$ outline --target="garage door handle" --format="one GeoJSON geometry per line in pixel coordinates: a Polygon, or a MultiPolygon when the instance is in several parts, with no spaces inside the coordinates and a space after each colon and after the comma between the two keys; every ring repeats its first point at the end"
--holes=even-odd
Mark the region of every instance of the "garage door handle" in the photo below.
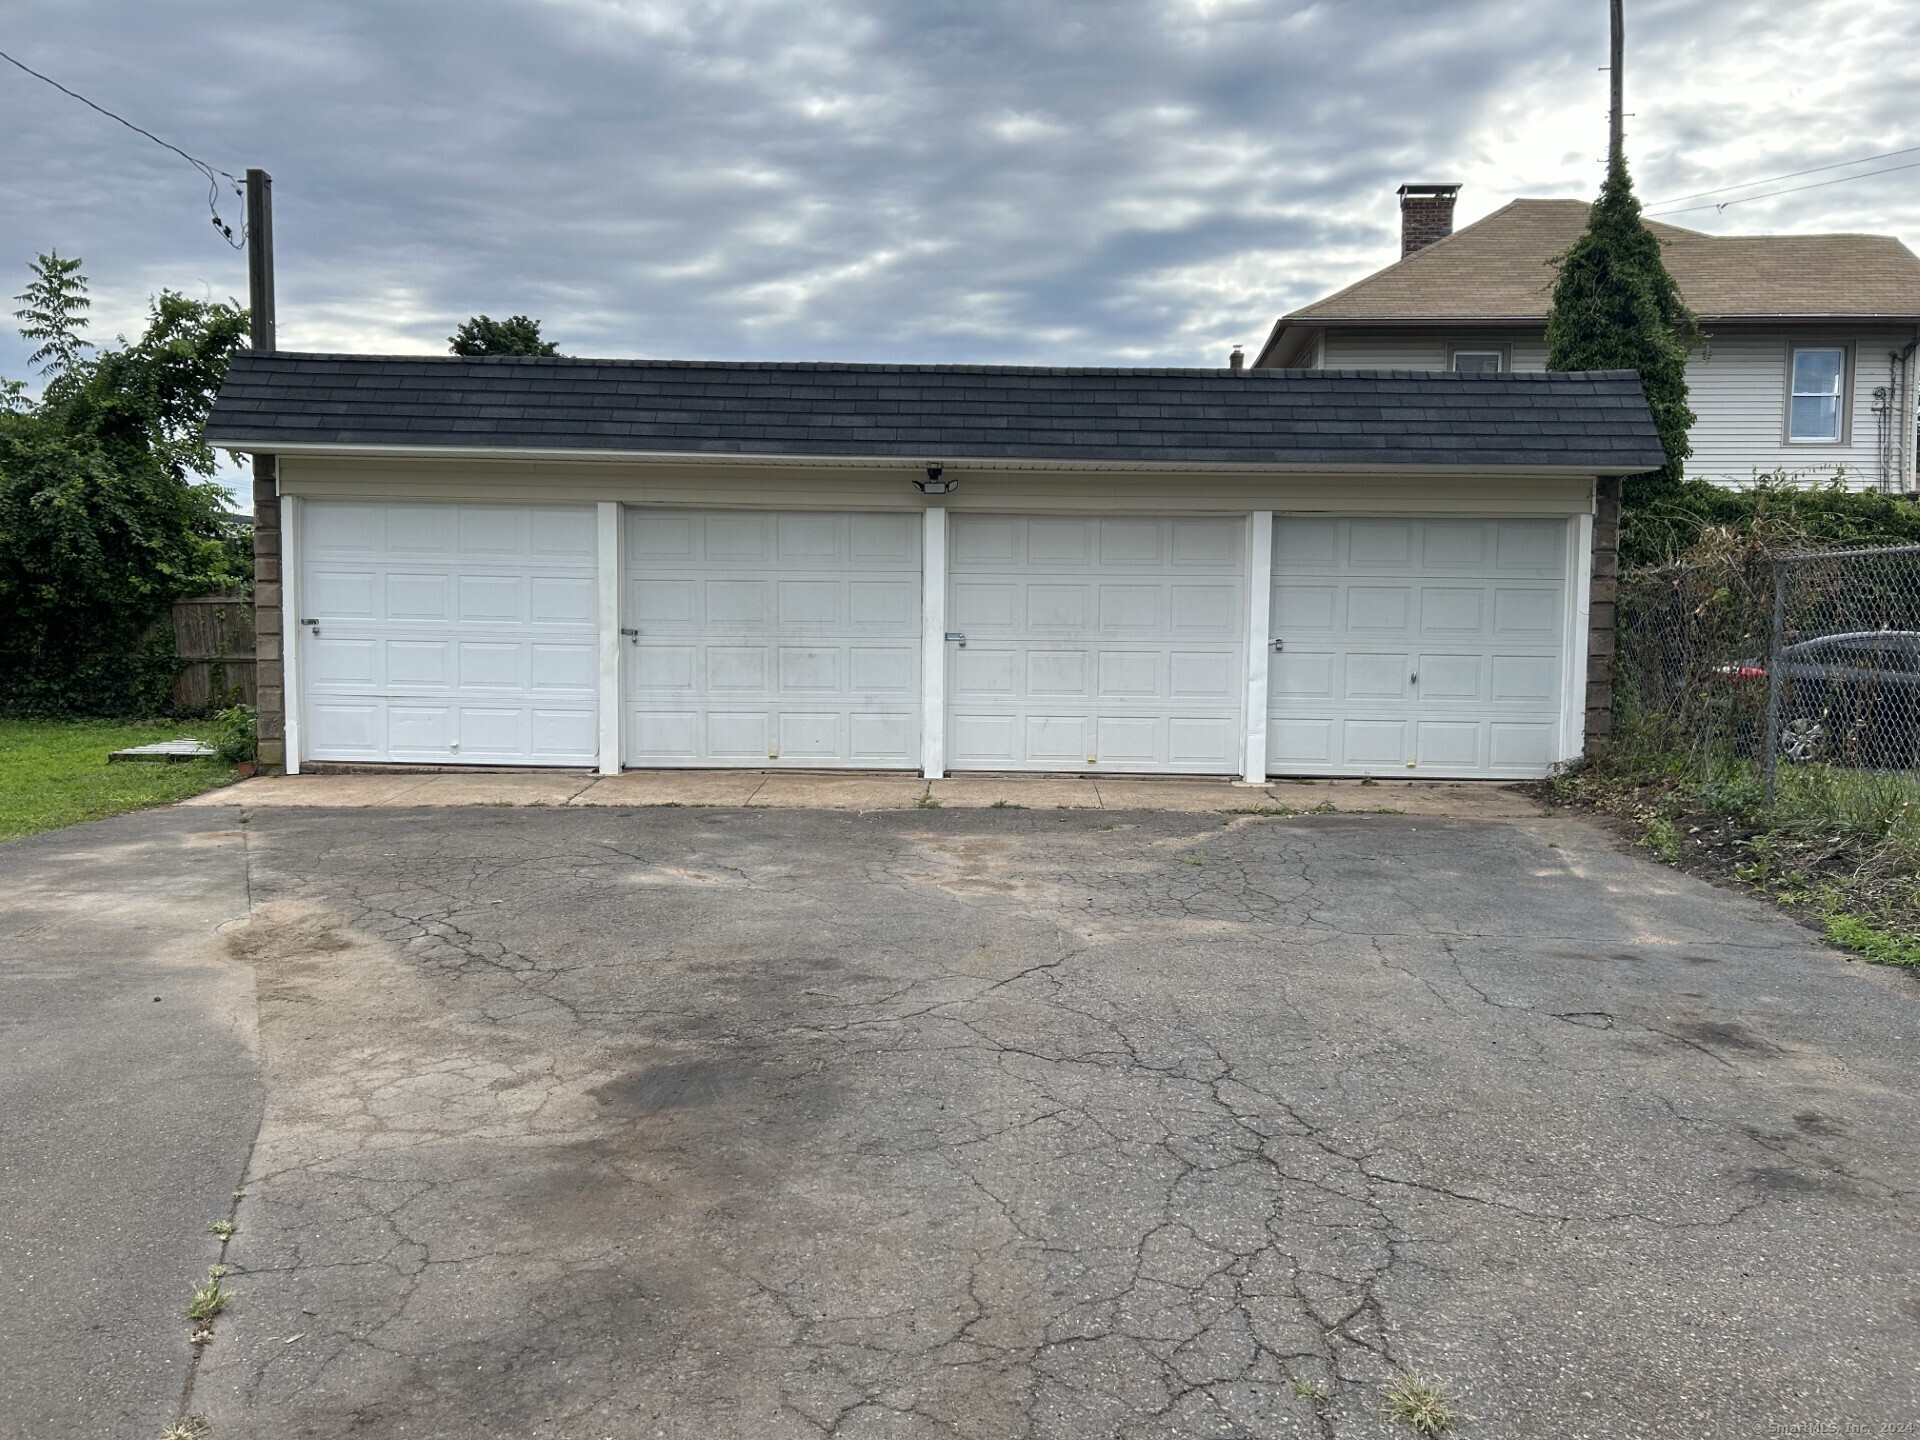
{"type": "Polygon", "coordinates": [[[636,628],[629,628],[623,627],[619,629],[619,634],[624,637],[629,637],[636,646],[641,631],[636,628]]]}
{"type": "Polygon", "coordinates": [[[1270,641],[1272,652],[1279,653],[1284,651],[1284,639],[1277,637],[1270,641]]]}
{"type": "Polygon", "coordinates": [[[297,623],[302,626],[311,627],[313,635],[319,635],[319,621],[315,618],[302,618],[297,623]]]}
{"type": "Polygon", "coordinates": [[[947,642],[955,643],[961,648],[965,648],[967,638],[964,632],[945,632],[945,638],[947,642]]]}

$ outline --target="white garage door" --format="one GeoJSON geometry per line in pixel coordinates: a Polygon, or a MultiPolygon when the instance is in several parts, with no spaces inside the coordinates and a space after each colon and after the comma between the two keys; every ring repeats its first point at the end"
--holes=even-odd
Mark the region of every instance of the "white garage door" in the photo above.
{"type": "Polygon", "coordinates": [[[1540,776],[1561,756],[1570,527],[1565,520],[1297,519],[1275,517],[1271,632],[1280,650],[1270,657],[1269,773],[1323,775],[1540,776]]]}
{"type": "Polygon", "coordinates": [[[424,505],[311,501],[301,509],[303,570],[298,593],[299,644],[306,758],[327,761],[586,765],[597,758],[595,521],[590,507],[424,505]]]}
{"type": "Polygon", "coordinates": [[[951,520],[950,629],[966,638],[949,646],[949,764],[956,769],[1092,770],[1097,772],[1230,773],[1237,769],[1245,669],[1244,519],[1091,519],[954,515],[951,520]]]}
{"type": "Polygon", "coordinates": [[[638,766],[918,768],[921,728],[921,516],[913,515],[636,510],[628,517],[626,625],[635,631],[626,649],[627,761],[638,766]]]}

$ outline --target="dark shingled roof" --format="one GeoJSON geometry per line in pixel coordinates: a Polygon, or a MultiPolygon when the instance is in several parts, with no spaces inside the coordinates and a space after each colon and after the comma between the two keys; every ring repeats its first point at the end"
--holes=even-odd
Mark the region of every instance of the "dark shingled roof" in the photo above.
{"type": "Polygon", "coordinates": [[[520,358],[386,357],[242,352],[235,357],[205,431],[212,443],[265,451],[308,445],[762,456],[1155,463],[1541,466],[1626,474],[1658,467],[1665,458],[1634,372],[1473,376],[1446,373],[746,363],[520,358]]]}

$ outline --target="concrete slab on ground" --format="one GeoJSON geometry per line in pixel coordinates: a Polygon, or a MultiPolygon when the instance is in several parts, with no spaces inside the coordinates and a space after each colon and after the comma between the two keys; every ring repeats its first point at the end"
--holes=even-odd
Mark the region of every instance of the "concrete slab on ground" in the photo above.
{"type": "Polygon", "coordinates": [[[904,772],[677,770],[632,770],[610,778],[563,771],[337,773],[252,778],[181,802],[196,807],[255,806],[406,808],[432,806],[625,806],[758,807],[874,811],[918,808],[927,797],[952,808],[1094,809],[1216,813],[1268,810],[1400,813],[1490,819],[1538,817],[1542,806],[1520,791],[1500,782],[1392,781],[1275,781],[1246,786],[1214,778],[961,772],[930,783],[904,772]]]}

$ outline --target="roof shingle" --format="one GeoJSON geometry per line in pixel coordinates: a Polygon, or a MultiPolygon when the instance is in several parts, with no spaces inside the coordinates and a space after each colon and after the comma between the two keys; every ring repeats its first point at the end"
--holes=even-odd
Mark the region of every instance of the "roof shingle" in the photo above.
{"type": "Polygon", "coordinates": [[[241,352],[235,357],[205,430],[212,444],[267,451],[301,444],[419,450],[440,448],[960,461],[972,459],[1170,464],[1421,464],[1557,467],[1626,474],[1657,467],[1665,459],[1635,373],[1468,375],[1416,372],[1052,368],[350,356],[241,352]]]}

